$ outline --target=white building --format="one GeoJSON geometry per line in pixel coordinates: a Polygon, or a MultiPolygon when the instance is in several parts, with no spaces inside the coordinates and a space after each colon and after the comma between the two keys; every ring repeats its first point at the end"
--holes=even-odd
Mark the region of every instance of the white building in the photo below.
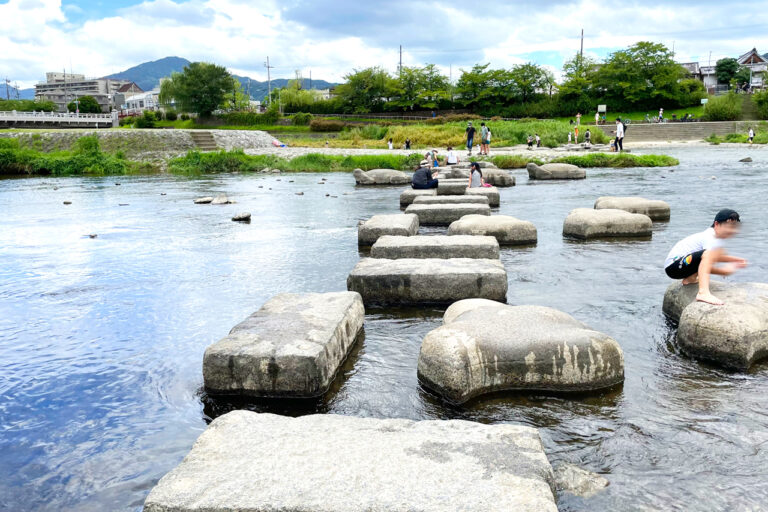
{"type": "Polygon", "coordinates": [[[122,108],[124,115],[138,115],[147,110],[153,111],[160,110],[159,93],[159,89],[146,92],[135,94],[125,99],[125,103],[122,108]]]}
{"type": "Polygon", "coordinates": [[[128,80],[120,80],[105,78],[86,79],[85,75],[68,73],[48,72],[44,83],[38,83],[35,87],[35,100],[51,101],[57,105],[60,112],[67,112],[67,104],[85,95],[94,97],[101,107],[103,112],[108,112],[116,107],[115,98],[121,88],[132,83],[128,80]]]}

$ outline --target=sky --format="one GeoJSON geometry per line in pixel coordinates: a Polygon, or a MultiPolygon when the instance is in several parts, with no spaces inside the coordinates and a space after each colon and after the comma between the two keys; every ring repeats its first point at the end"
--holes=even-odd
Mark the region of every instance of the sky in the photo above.
{"type": "Polygon", "coordinates": [[[496,69],[530,61],[548,67],[558,75],[564,61],[580,50],[580,30],[584,29],[584,52],[599,59],[639,41],[655,41],[674,48],[678,62],[713,62],[722,57],[737,57],[755,47],[762,53],[768,53],[768,12],[765,1],[742,0],[738,5],[720,0],[599,2],[594,0],[522,0],[518,1],[390,0],[373,2],[362,0],[0,0],[0,76],[27,88],[44,79],[45,71],[71,70],[94,78],[120,71],[144,62],[172,56],[223,64],[234,73],[261,80],[266,79],[265,59],[269,55],[273,77],[293,77],[297,71],[303,76],[339,82],[349,71],[377,65],[395,73],[402,49],[403,66],[420,66],[432,62],[454,79],[475,63],[489,63],[496,69]]]}

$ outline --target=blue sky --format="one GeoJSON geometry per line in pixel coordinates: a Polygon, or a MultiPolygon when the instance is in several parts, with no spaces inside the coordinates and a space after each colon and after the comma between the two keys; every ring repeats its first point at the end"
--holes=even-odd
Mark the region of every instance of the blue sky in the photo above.
{"type": "Polygon", "coordinates": [[[351,0],[0,0],[0,73],[27,87],[44,78],[44,72],[66,68],[91,76],[102,76],[144,62],[172,55],[222,64],[237,73],[259,79],[267,77],[263,63],[268,55],[274,67],[273,76],[288,77],[298,73],[337,82],[351,70],[376,65],[395,72],[399,57],[399,46],[403,45],[403,62],[407,65],[437,64],[445,72],[452,70],[454,78],[475,63],[490,63],[492,67],[508,67],[531,60],[558,73],[564,61],[579,50],[580,32],[583,27],[585,53],[597,58],[644,39],[674,46],[679,61],[718,59],[725,56],[736,56],[754,47],[768,53],[768,10],[764,1],[744,0],[737,5],[709,0],[672,2],[652,0],[609,3],[592,0],[512,1],[490,0],[471,4],[463,0],[389,0],[380,3],[351,0]]]}

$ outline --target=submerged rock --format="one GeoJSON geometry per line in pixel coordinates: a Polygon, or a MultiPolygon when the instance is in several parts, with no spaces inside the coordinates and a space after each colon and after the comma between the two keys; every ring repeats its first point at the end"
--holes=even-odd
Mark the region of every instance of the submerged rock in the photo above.
{"type": "Polygon", "coordinates": [[[622,237],[652,237],[652,221],[647,215],[637,214],[615,209],[603,209],[599,210],[586,208],[578,208],[571,211],[563,223],[563,236],[584,239],[622,237]]]}
{"type": "Polygon", "coordinates": [[[726,303],[721,306],[715,306],[694,300],[699,288],[694,284],[685,286],[679,281],[670,285],[665,292],[662,311],[674,322],[678,323],[677,342],[683,352],[693,357],[710,361],[727,368],[746,370],[754,363],[768,356],[768,283],[741,283],[729,284],[713,280],[710,285],[711,292],[726,303]]]}
{"type": "Polygon", "coordinates": [[[554,477],[537,430],[531,427],[504,423],[491,425],[461,420],[414,421],[403,419],[381,419],[334,415],[307,415],[296,418],[238,410],[228,413],[214,420],[195,442],[190,452],[178,466],[163,477],[145,499],[144,512],[307,511],[332,512],[379,511],[409,511],[432,512],[455,510],[467,512],[557,512],[554,495],[554,477]]]}
{"type": "Polygon", "coordinates": [[[557,489],[570,493],[583,498],[588,498],[595,495],[609,485],[609,481],[600,475],[583,469],[568,463],[560,463],[554,469],[555,482],[557,489]]]}
{"type": "Polygon", "coordinates": [[[418,377],[424,386],[452,401],[462,403],[482,394],[498,391],[525,390],[564,391],[588,391],[608,388],[624,381],[623,353],[618,343],[607,335],[592,329],[567,314],[551,308],[539,306],[513,306],[482,300],[472,300],[453,303],[445,313],[442,326],[428,333],[422,343],[418,363],[418,377]]]}

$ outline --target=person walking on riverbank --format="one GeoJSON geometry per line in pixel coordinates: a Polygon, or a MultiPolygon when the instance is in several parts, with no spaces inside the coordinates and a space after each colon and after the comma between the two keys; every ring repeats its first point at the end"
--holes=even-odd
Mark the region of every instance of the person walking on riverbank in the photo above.
{"type": "Polygon", "coordinates": [[[663,119],[663,115],[664,109],[660,107],[658,117],[658,122],[661,123],[662,123],[664,118],[663,119]]]}
{"type": "Polygon", "coordinates": [[[410,150],[411,148],[411,141],[408,137],[405,141],[405,148],[406,150],[410,150]]]}
{"type": "Polygon", "coordinates": [[[489,129],[483,121],[481,124],[481,142],[480,155],[487,155],[487,151],[488,137],[489,129]]]}
{"type": "Polygon", "coordinates": [[[718,212],[711,227],[702,232],[691,235],[678,242],[670,251],[665,261],[665,272],[671,279],[682,279],[682,285],[698,284],[698,293],[695,300],[715,305],[724,305],[723,301],[711,294],[709,285],[711,274],[728,276],[738,269],[747,267],[747,261],[742,258],[728,255],[724,248],[724,240],[733,237],[739,232],[740,218],[739,214],[731,209],[723,209],[718,212]],[[718,267],[717,263],[725,263],[718,267]]]}
{"type": "Polygon", "coordinates": [[[393,140],[391,137],[388,141],[388,149],[391,150],[393,149],[393,140]]]}
{"type": "Polygon", "coordinates": [[[623,151],[623,141],[625,129],[624,131],[624,125],[620,118],[616,118],[616,132],[615,145],[616,151],[623,151]]]}
{"type": "Polygon", "coordinates": [[[576,125],[578,126],[580,125],[580,121],[582,116],[580,112],[578,112],[576,116],[576,125]]]}
{"type": "Polygon", "coordinates": [[[578,144],[578,140],[579,130],[578,126],[574,128],[574,141],[577,145],[578,144]]]}
{"type": "Polygon", "coordinates": [[[483,187],[485,183],[482,174],[479,164],[477,162],[473,162],[470,167],[470,175],[469,177],[468,188],[476,188],[483,187]]]}
{"type": "Polygon", "coordinates": [[[466,134],[466,142],[468,153],[471,157],[474,136],[477,130],[473,127],[471,122],[469,121],[465,132],[466,134]]]}
{"type": "Polygon", "coordinates": [[[438,172],[430,167],[428,160],[422,160],[419,167],[415,171],[412,177],[412,189],[430,189],[438,187],[438,172]]]}
{"type": "Polygon", "coordinates": [[[754,131],[752,127],[750,127],[748,131],[748,141],[750,145],[753,144],[754,135],[754,131]]]}
{"type": "Polygon", "coordinates": [[[595,115],[595,125],[597,126],[599,125],[600,117],[599,112],[596,112],[595,115]]]}
{"type": "Polygon", "coordinates": [[[539,148],[541,147],[541,139],[539,135],[537,134],[535,135],[536,147],[539,148]]]}

